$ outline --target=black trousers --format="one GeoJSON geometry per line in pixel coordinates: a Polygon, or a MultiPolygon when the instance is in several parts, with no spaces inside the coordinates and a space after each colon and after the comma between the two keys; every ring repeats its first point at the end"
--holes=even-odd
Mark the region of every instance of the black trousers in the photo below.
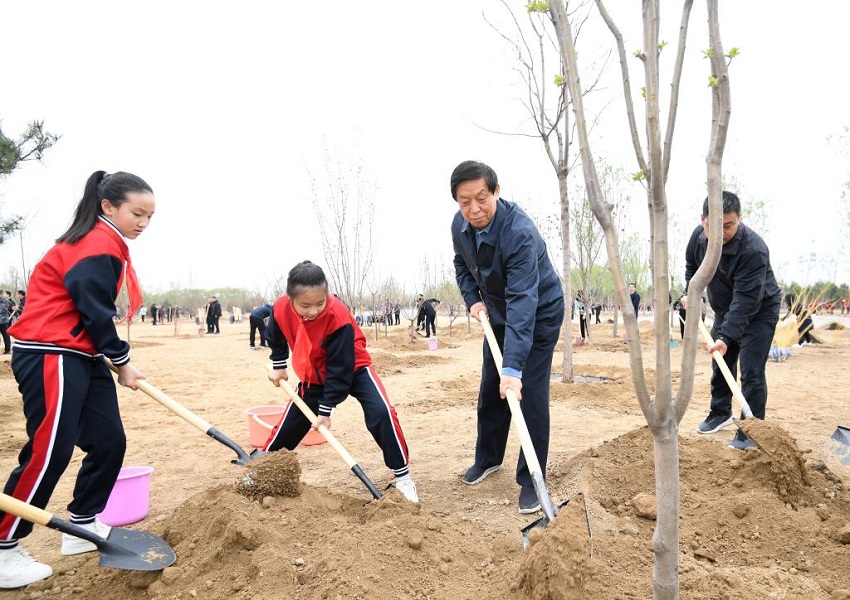
{"type": "Polygon", "coordinates": [[[426,314],[425,321],[425,331],[426,337],[430,337],[432,334],[436,336],[436,330],[435,323],[436,315],[432,316],[426,314]]]}
{"type": "MultiPolygon", "coordinates": [[[[767,399],[767,387],[765,368],[778,319],[778,305],[775,310],[763,310],[748,325],[739,343],[727,342],[728,347],[724,359],[733,377],[737,376],[737,365],[740,359],[741,371],[741,390],[756,418],[764,419],[767,399]]],[[[713,360],[712,363],[711,390],[711,415],[717,415],[732,416],[732,393],[722,373],[713,360]]],[[[715,322],[712,331],[712,337],[716,340],[718,328],[723,324],[715,322]]]]}
{"type": "MultiPolygon", "coordinates": [[[[119,411],[115,381],[103,360],[84,356],[14,352],[12,366],[22,396],[28,439],[18,457],[19,465],[12,472],[4,488],[5,493],[40,508],[45,507],[71,459],[76,445],[86,453],[77,475],[72,499],[67,508],[73,514],[83,516],[95,515],[104,509],[121,468],[126,447],[126,439],[119,411]]],[[[27,536],[32,530],[32,524],[13,515],[0,512],[0,540],[19,539],[27,536]]]]}
{"type": "MultiPolygon", "coordinates": [[[[369,365],[356,370],[349,393],[361,404],[367,428],[382,451],[385,464],[398,476],[406,474],[409,460],[408,448],[395,409],[390,402],[385,389],[373,366],[369,365]]],[[[311,428],[310,422],[291,400],[287,405],[280,423],[274,428],[263,450],[267,452],[285,448],[294,450],[311,428]]],[[[323,394],[323,386],[312,385],[306,388],[299,383],[298,391],[305,403],[316,413],[323,394]]]]}
{"type": "MultiPolygon", "coordinates": [[[[564,315],[563,308],[555,316],[536,320],[532,348],[527,359],[522,379],[522,398],[520,405],[544,478],[546,471],[550,433],[549,396],[550,381],[554,347],[559,337],[564,315]]],[[[485,338],[483,348],[483,362],[477,412],[478,416],[475,465],[485,468],[501,464],[504,458],[511,422],[511,413],[507,401],[499,396],[501,376],[495,365],[488,343],[485,338]]],[[[516,482],[523,487],[534,487],[524,454],[520,452],[516,468],[516,482]]],[[[501,349],[504,343],[505,326],[493,326],[494,332],[501,349]]]]}
{"type": "Polygon", "coordinates": [[[9,352],[11,349],[11,341],[8,332],[9,323],[4,324],[0,324],[0,335],[2,335],[3,342],[4,346],[4,352],[9,352]]]}
{"type": "Polygon", "coordinates": [[[256,333],[259,332],[260,342],[261,346],[265,346],[266,344],[264,337],[265,329],[265,324],[263,319],[251,316],[249,318],[250,328],[249,341],[250,347],[255,347],[256,333]]]}

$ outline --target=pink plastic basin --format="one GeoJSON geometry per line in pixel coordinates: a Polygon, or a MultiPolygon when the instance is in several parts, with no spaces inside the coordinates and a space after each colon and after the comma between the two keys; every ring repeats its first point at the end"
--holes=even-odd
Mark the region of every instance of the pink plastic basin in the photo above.
{"type": "Polygon", "coordinates": [[[248,420],[249,436],[249,442],[253,447],[261,448],[265,445],[269,438],[274,427],[279,424],[284,413],[284,407],[279,405],[266,405],[252,407],[244,410],[248,420]]]}
{"type": "Polygon", "coordinates": [[[100,520],[108,525],[115,526],[127,525],[141,520],[147,516],[149,510],[150,492],[150,480],[153,467],[147,466],[122,467],[104,510],[97,516],[100,520]]]}

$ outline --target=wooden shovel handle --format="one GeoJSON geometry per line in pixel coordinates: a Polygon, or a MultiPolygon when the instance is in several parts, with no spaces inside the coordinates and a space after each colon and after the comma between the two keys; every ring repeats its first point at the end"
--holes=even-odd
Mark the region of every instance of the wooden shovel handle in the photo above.
{"type": "MultiPolygon", "coordinates": [[[[722,373],[732,394],[740,403],[744,418],[752,418],[753,414],[747,401],[724,359],[722,354],[717,350],[711,352],[715,362],[722,373]]],[[[703,321],[700,319],[698,320],[700,331],[706,343],[711,347],[714,343],[708,328],[703,321]]]]}
{"type": "MultiPolygon", "coordinates": [[[[543,473],[533,445],[527,424],[522,413],[518,398],[513,390],[509,389],[505,392],[507,400],[517,431],[529,470],[533,473],[543,473]]],[[[498,343],[485,311],[481,310],[478,314],[479,320],[483,328],[498,371],[501,372],[503,359],[498,343]]]]}
{"type": "Polygon", "coordinates": [[[53,516],[52,514],[13,497],[5,494],[0,493],[0,510],[20,517],[30,522],[43,526],[47,526],[53,516]]]}
{"type": "MultiPolygon", "coordinates": [[[[316,415],[304,401],[288,381],[281,379],[280,385],[291,399],[312,425],[315,425],[318,419],[316,415]]],[[[345,449],[335,436],[323,425],[319,425],[318,430],[334,449],[343,459],[350,468],[354,468],[357,464],[353,457],[345,449]]]]}

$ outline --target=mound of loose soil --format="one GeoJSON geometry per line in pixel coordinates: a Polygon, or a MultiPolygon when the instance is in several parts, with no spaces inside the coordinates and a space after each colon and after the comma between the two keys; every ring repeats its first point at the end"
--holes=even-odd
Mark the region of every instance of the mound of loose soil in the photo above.
{"type": "MultiPolygon", "coordinates": [[[[63,573],[9,597],[34,598],[48,592],[52,597],[119,598],[187,598],[228,599],[317,598],[502,599],[522,597],[544,600],[651,597],[652,550],[650,542],[654,527],[653,443],[648,428],[641,428],[583,453],[550,473],[550,481],[571,481],[586,494],[586,504],[576,494],[546,529],[535,529],[531,548],[523,554],[518,534],[507,537],[474,523],[409,503],[393,488],[380,501],[366,501],[326,489],[303,485],[299,497],[284,494],[255,501],[238,492],[234,486],[219,486],[199,493],[180,505],[157,529],[179,556],[175,565],[155,574],[101,570],[93,557],[73,571],[63,573]]],[[[778,477],[773,462],[789,458],[775,446],[771,457],[759,449],[735,453],[710,440],[682,440],[680,451],[682,495],[681,562],[682,597],[703,600],[733,596],[765,598],[765,590],[782,590],[786,598],[822,598],[842,591],[850,568],[850,504],[840,482],[815,466],[805,466],[793,443],[787,450],[801,470],[794,505],[784,496],[787,472],[778,477]]],[[[278,466],[263,468],[266,477],[276,470],[289,478],[295,454],[277,453],[256,461],[257,467],[279,461],[278,466]]]]}
{"type": "Polygon", "coordinates": [[[301,469],[297,459],[296,453],[282,448],[252,461],[246,465],[244,472],[236,482],[235,487],[237,492],[253,500],[262,500],[268,497],[296,497],[301,493],[300,482],[301,469]]]}
{"type": "MultiPolygon", "coordinates": [[[[45,598],[98,599],[369,599],[650,599],[655,515],[653,444],[631,387],[627,346],[612,338],[609,326],[593,326],[594,340],[575,351],[575,374],[611,379],[605,383],[552,384],[552,427],[547,484],[554,501],[571,500],[546,529],[535,529],[536,544],[523,553],[519,530],[538,516],[517,515],[514,472],[519,446],[512,431],[503,469],[475,487],[459,481],[474,452],[475,412],[483,338],[478,330],[449,337],[441,326],[439,350],[430,353],[423,344],[408,348],[402,327],[368,344],[374,356],[416,360],[378,370],[400,418],[411,452],[411,472],[419,488],[421,506],[410,504],[393,488],[376,502],[328,444],[297,449],[300,476],[285,468],[281,475],[302,492],[243,495],[236,489],[249,468],[230,465],[234,453],[139,392],[118,389],[128,440],[127,464],[153,465],[150,516],[129,528],[147,530],[165,538],[176,549],[177,563],[162,572],[145,574],[101,568],[96,553],[62,557],[58,532],[40,526],[23,543],[37,558],[52,565],[56,575],[26,589],[0,592],[0,600],[45,598]],[[595,346],[605,335],[623,351],[613,352],[595,346]]],[[[725,447],[734,429],[706,437],[694,431],[708,409],[710,356],[698,352],[695,392],[680,431],[681,515],[679,557],[682,599],[773,598],[816,600],[850,599],[850,504],[845,486],[821,460],[823,445],[838,424],[848,424],[846,355],[850,340],[847,330],[830,332],[832,343],[796,349],[792,361],[767,364],[771,390],[766,425],[782,425],[779,431],[752,432],[771,454],[756,448],[742,453],[725,447]]],[[[267,382],[266,354],[247,350],[248,326],[224,324],[221,336],[181,336],[169,327],[133,327],[134,340],[158,343],[134,348],[134,358],[151,382],[244,446],[247,442],[246,407],[283,403],[285,394],[267,382]]],[[[381,490],[393,477],[365,426],[359,404],[349,398],[334,415],[335,434],[381,490]]],[[[6,361],[0,359],[0,461],[8,473],[26,439],[19,393],[6,361]]],[[[76,452],[50,503],[49,510],[64,518],[82,456],[76,452]]],[[[641,323],[641,346],[654,342],[641,323]]]]}

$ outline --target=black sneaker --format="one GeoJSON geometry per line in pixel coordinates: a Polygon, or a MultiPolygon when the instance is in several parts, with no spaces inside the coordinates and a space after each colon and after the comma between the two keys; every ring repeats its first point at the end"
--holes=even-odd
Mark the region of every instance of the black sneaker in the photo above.
{"type": "Polygon", "coordinates": [[[743,431],[739,429],[728,445],[729,448],[744,451],[750,448],[756,447],[756,444],[749,438],[746,435],[743,431]]]}
{"type": "Polygon", "coordinates": [[[709,416],[698,426],[697,431],[703,434],[708,434],[715,433],[721,429],[731,425],[735,422],[731,415],[715,415],[709,414],[709,416]]]}
{"type": "Polygon", "coordinates": [[[533,487],[522,487],[519,497],[519,514],[531,514],[541,510],[541,504],[533,487]]]}
{"type": "Polygon", "coordinates": [[[497,472],[501,468],[501,464],[490,467],[481,467],[474,465],[467,470],[463,477],[463,483],[467,485],[475,485],[481,482],[493,473],[497,472]]]}

